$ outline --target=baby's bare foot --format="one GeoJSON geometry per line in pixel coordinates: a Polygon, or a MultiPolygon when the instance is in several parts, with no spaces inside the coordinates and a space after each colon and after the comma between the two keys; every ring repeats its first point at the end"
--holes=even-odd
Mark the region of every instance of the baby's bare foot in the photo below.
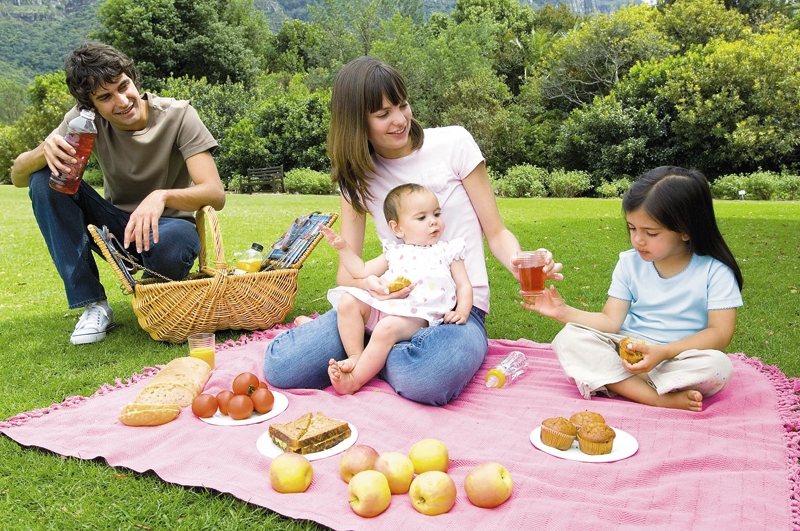
{"type": "Polygon", "coordinates": [[[328,373],[332,383],[338,382],[341,376],[341,373],[339,369],[339,364],[335,359],[330,359],[329,362],[328,373]]]}
{"type": "Polygon", "coordinates": [[[352,372],[356,365],[360,355],[349,357],[339,362],[338,361],[339,368],[342,373],[347,373],[352,372]]]}
{"type": "Polygon", "coordinates": [[[300,326],[309,322],[313,320],[310,317],[301,315],[294,318],[293,323],[296,326],[300,326]]]}
{"type": "Polygon", "coordinates": [[[336,362],[335,360],[331,359],[329,363],[328,372],[332,385],[338,394],[343,395],[352,394],[359,390],[361,386],[356,382],[353,376],[350,372],[341,372],[340,367],[342,362],[336,362]]]}

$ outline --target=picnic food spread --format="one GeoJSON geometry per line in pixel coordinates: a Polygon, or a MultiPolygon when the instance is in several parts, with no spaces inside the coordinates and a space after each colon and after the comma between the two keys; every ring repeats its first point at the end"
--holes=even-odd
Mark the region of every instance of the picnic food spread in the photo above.
{"type": "Polygon", "coordinates": [[[411,281],[407,278],[402,276],[399,276],[393,280],[388,286],[389,292],[392,293],[400,290],[410,285],[411,281]]]}
{"type": "Polygon", "coordinates": [[[588,455],[603,455],[611,453],[616,432],[610,427],[605,424],[605,419],[598,413],[591,411],[581,411],[572,415],[569,420],[563,417],[548,418],[542,421],[540,437],[543,444],[564,451],[570,449],[576,438],[581,451],[588,455]]]}
{"type": "Polygon", "coordinates": [[[632,364],[634,364],[642,360],[644,356],[640,352],[629,350],[628,345],[633,344],[644,344],[644,341],[631,339],[630,337],[626,337],[620,341],[619,346],[619,354],[621,358],[627,361],[632,364]]]}
{"type": "Polygon", "coordinates": [[[142,390],[132,404],[127,405],[122,409],[119,419],[122,423],[131,426],[151,426],[163,424],[175,419],[179,415],[181,408],[191,405],[196,396],[201,393],[210,375],[211,369],[207,363],[197,358],[187,357],[182,357],[170,361],[142,390]]]}
{"type": "Polygon", "coordinates": [[[327,417],[322,412],[317,412],[316,416],[308,413],[290,422],[281,424],[270,424],[269,429],[269,435],[274,444],[286,452],[290,452],[302,454],[309,454],[324,451],[347,439],[351,434],[350,426],[345,422],[327,417]]]}

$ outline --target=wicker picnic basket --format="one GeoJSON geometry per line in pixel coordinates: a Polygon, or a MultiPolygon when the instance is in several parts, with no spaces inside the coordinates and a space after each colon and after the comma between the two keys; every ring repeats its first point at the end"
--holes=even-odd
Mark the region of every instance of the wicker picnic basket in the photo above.
{"type": "Polygon", "coordinates": [[[292,308],[298,288],[299,269],[322,237],[318,224],[331,226],[338,216],[334,213],[325,214],[315,213],[297,219],[271,249],[264,249],[268,254],[260,272],[237,275],[226,265],[223,243],[217,215],[212,207],[207,206],[197,212],[196,223],[201,245],[198,259],[199,269],[181,281],[167,281],[152,277],[134,280],[123,256],[107,232],[92,225],[88,227],[93,238],[105,258],[121,281],[125,291],[132,295],[132,305],[140,325],[153,339],[174,343],[183,343],[191,333],[224,330],[263,330],[281,322],[292,308]],[[209,265],[206,241],[206,223],[213,243],[213,265],[209,265]]]}

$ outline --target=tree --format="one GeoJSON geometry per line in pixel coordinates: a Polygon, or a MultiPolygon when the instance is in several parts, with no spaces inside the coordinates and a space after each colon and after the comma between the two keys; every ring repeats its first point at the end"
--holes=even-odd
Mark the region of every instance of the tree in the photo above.
{"type": "Polygon", "coordinates": [[[106,0],[98,12],[98,18],[103,28],[92,36],[119,49],[133,58],[143,76],[145,85],[158,87],[162,79],[187,75],[197,79],[205,77],[212,83],[230,81],[251,84],[264,67],[270,33],[264,14],[254,9],[252,0],[106,0]]]}
{"type": "Polygon", "coordinates": [[[613,15],[595,15],[588,18],[584,24],[553,44],[551,51],[538,70],[544,96],[551,101],[551,108],[570,110],[591,103],[594,97],[607,95],[638,61],[665,57],[671,54],[676,48],[661,30],[658,24],[660,15],[656,9],[646,5],[624,7],[613,15]]]}
{"type": "Polygon", "coordinates": [[[718,37],[730,41],[738,40],[743,34],[747,28],[747,17],[734,10],[727,9],[721,0],[677,0],[664,8],[662,25],[665,33],[679,45],[681,51],[686,51],[693,45],[705,45],[714,38],[718,37]]]}
{"type": "Polygon", "coordinates": [[[29,92],[31,105],[25,109],[21,117],[10,126],[6,126],[0,130],[0,183],[9,183],[11,167],[15,158],[21,153],[32,149],[42,142],[47,135],[59,125],[65,112],[69,110],[75,103],[66,86],[65,76],[64,72],[37,76],[29,92]]]}

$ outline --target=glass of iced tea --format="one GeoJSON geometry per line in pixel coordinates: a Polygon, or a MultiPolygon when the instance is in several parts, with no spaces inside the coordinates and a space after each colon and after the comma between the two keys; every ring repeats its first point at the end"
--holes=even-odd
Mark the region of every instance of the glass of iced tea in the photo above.
{"type": "Polygon", "coordinates": [[[517,254],[519,261],[518,267],[521,290],[524,295],[539,295],[544,294],[546,275],[543,269],[546,262],[547,255],[547,251],[543,250],[535,251],[519,251],[517,254]]]}

